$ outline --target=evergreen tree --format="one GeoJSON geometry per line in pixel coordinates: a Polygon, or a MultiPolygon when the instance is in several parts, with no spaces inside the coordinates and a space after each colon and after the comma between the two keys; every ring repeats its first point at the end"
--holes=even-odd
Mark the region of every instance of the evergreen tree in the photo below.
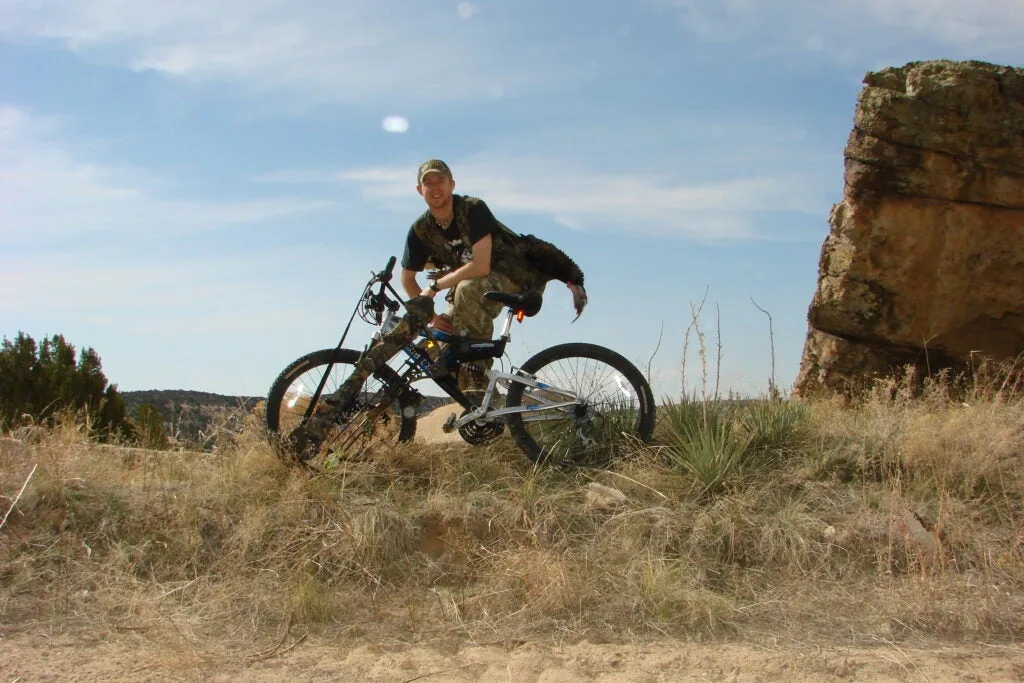
{"type": "Polygon", "coordinates": [[[116,385],[110,384],[104,391],[100,409],[97,418],[96,428],[102,439],[107,440],[126,440],[135,441],[137,437],[137,432],[128,418],[124,399],[117,391],[116,385]]]}
{"type": "Polygon", "coordinates": [[[138,440],[140,444],[148,448],[159,449],[168,448],[169,440],[164,427],[163,418],[158,409],[151,404],[144,403],[137,408],[135,421],[138,431],[138,440]]]}
{"type": "Polygon", "coordinates": [[[12,343],[5,337],[0,348],[0,427],[16,424],[27,418],[46,424],[51,423],[60,412],[65,410],[84,415],[102,439],[130,437],[132,432],[122,397],[117,392],[115,385],[109,385],[103,373],[99,355],[92,348],[84,348],[76,357],[75,348],[60,335],[44,338],[39,345],[29,335],[19,332],[12,343]]]}
{"type": "Polygon", "coordinates": [[[0,354],[0,423],[7,423],[20,419],[23,414],[34,415],[39,401],[34,394],[38,388],[37,349],[35,341],[30,337],[19,332],[13,343],[4,338],[0,354]]]}

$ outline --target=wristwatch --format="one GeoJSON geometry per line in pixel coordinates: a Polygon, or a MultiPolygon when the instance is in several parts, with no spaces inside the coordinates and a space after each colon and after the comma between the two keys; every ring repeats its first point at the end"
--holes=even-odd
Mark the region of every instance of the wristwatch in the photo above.
{"type": "Polygon", "coordinates": [[[435,292],[439,292],[441,289],[439,285],[437,280],[434,280],[430,282],[429,288],[435,292]]]}

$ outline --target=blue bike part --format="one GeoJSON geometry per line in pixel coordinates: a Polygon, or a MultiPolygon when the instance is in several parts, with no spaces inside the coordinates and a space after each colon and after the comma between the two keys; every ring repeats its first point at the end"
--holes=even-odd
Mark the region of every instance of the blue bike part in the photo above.
{"type": "Polygon", "coordinates": [[[436,328],[432,328],[430,331],[432,338],[437,341],[448,342],[452,341],[455,337],[452,335],[436,328]]]}

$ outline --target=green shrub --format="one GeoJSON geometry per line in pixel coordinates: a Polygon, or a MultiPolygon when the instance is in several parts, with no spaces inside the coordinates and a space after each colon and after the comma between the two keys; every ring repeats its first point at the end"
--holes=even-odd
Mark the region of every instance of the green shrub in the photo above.
{"type": "Polygon", "coordinates": [[[798,449],[805,434],[809,418],[809,409],[805,404],[793,401],[769,400],[748,401],[737,413],[737,420],[744,433],[748,435],[751,449],[776,455],[798,449]]]}
{"type": "Polygon", "coordinates": [[[668,433],[668,445],[665,451],[668,465],[673,469],[693,475],[701,485],[704,493],[713,494],[721,490],[727,481],[743,467],[750,444],[750,438],[735,428],[730,404],[718,401],[684,401],[677,404],[667,404],[664,408],[668,433]]]}

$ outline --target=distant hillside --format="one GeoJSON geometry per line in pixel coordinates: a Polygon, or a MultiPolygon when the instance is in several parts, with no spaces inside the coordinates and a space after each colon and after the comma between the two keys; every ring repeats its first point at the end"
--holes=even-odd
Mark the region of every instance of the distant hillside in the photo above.
{"type": "Polygon", "coordinates": [[[150,404],[157,408],[163,418],[166,432],[174,440],[180,444],[202,449],[211,449],[219,436],[232,436],[242,429],[246,417],[264,397],[238,396],[228,396],[206,392],[186,390],[146,390],[122,392],[128,413],[133,417],[141,404],[150,404]]]}
{"type": "MultiPolygon", "coordinates": [[[[151,404],[160,412],[168,435],[179,444],[208,451],[215,446],[218,438],[231,438],[243,428],[246,418],[265,397],[223,395],[206,392],[187,390],[145,390],[121,392],[129,415],[133,417],[141,404],[151,404]]],[[[451,402],[451,398],[427,396],[418,408],[418,413],[424,413],[451,402]]],[[[261,413],[259,419],[261,423],[263,418],[261,413]]]]}
{"type": "Polygon", "coordinates": [[[134,411],[135,407],[144,403],[149,403],[159,408],[163,405],[195,405],[238,408],[242,404],[250,408],[264,397],[222,395],[207,392],[188,390],[144,390],[120,392],[130,411],[134,411]]]}

